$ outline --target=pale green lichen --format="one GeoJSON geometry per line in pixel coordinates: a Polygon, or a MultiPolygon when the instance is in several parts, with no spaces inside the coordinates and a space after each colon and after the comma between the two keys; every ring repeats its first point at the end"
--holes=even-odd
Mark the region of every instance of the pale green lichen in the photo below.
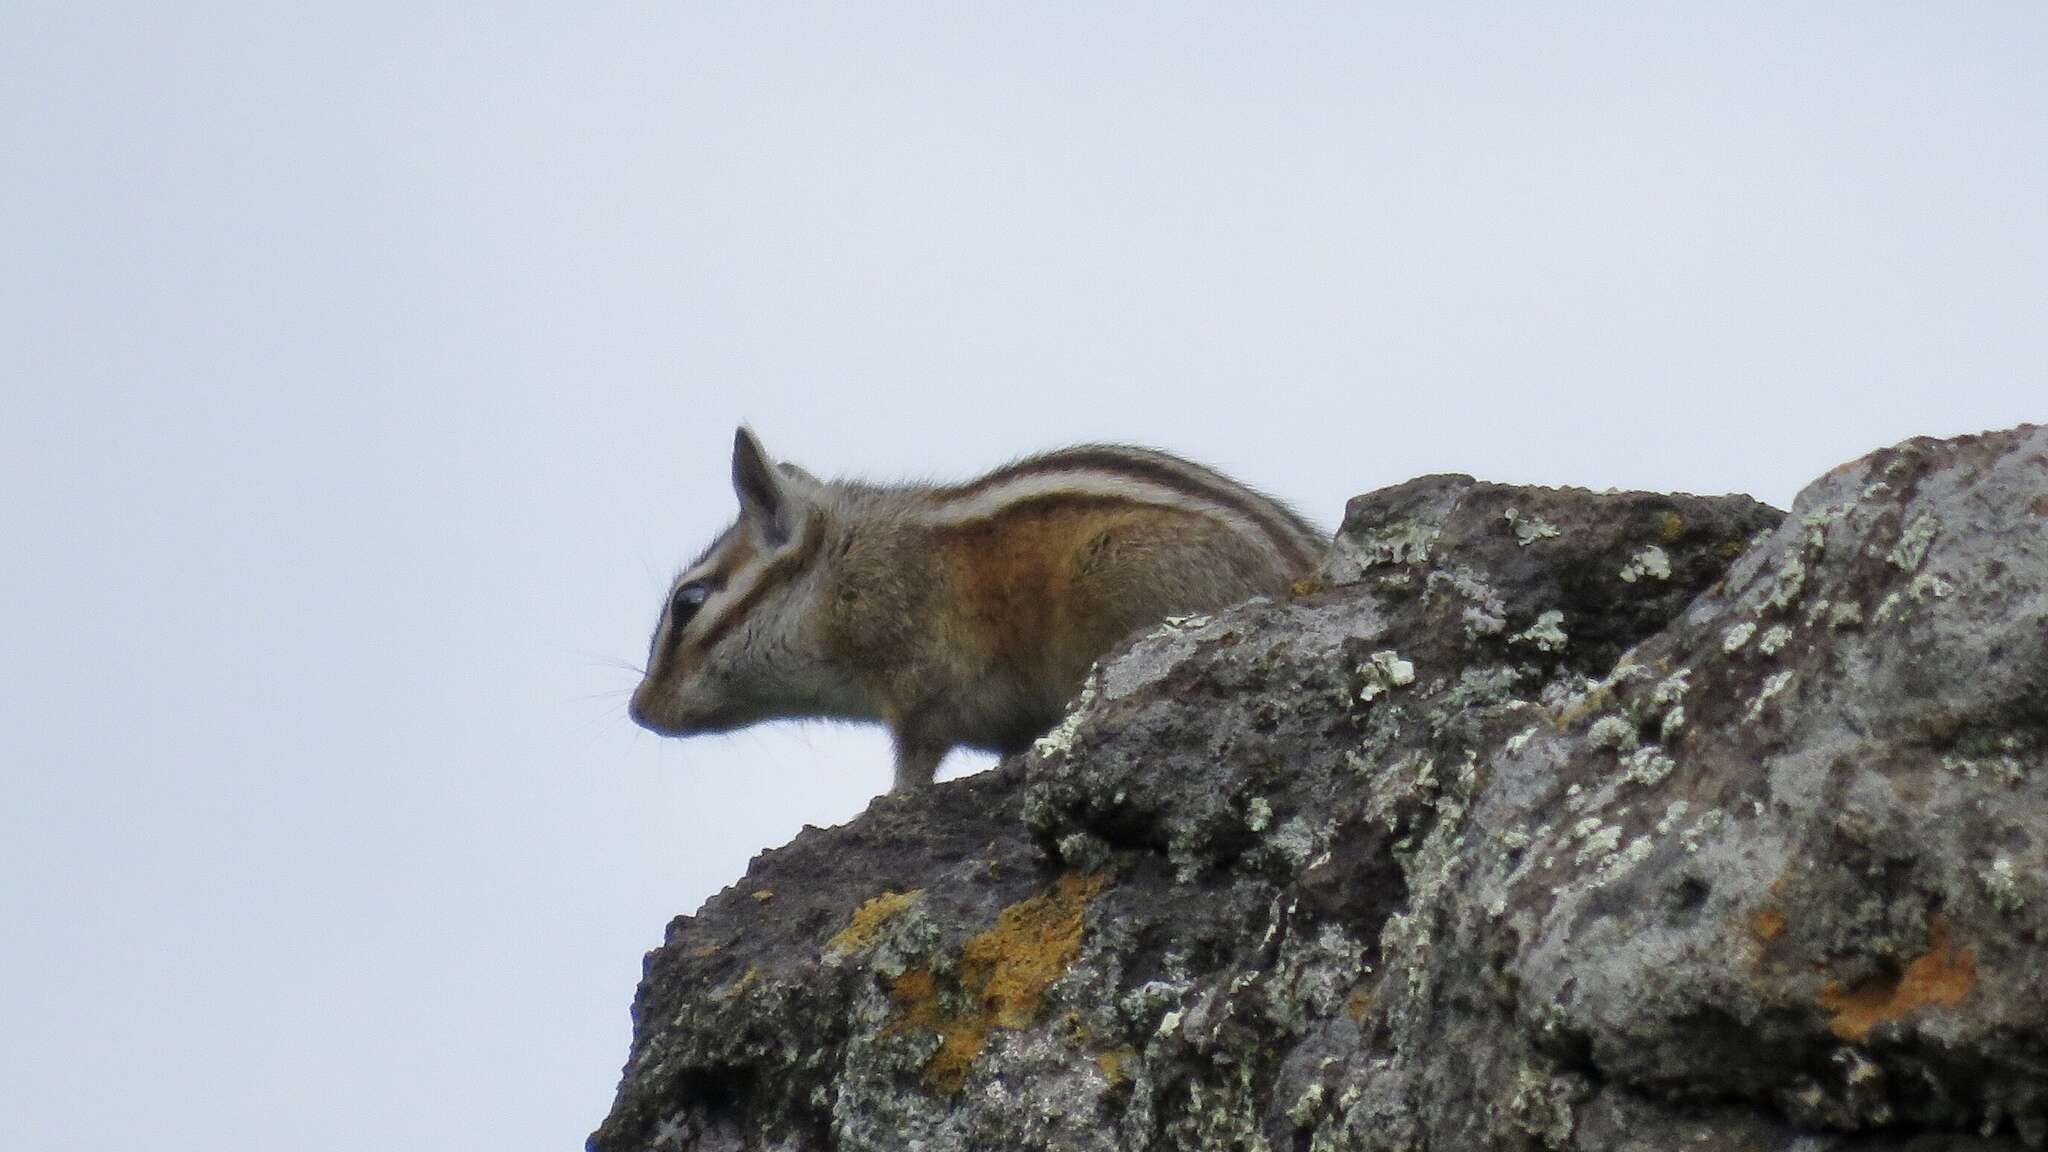
{"type": "Polygon", "coordinates": [[[1879,622],[1887,621],[1893,616],[1902,604],[1908,601],[1917,604],[1924,603],[1929,599],[1943,599],[1954,593],[1955,586],[1942,577],[1929,573],[1918,574],[1902,589],[1895,590],[1882,600],[1874,614],[1874,619],[1879,622]]]}
{"type": "Polygon", "coordinates": [[[1901,534],[1898,540],[1886,557],[1887,561],[1903,571],[1911,572],[1919,567],[1940,528],[1940,521],[1932,514],[1924,514],[1913,521],[1901,534]]]}
{"type": "Polygon", "coordinates": [[[1439,587],[1448,587],[1470,603],[1461,616],[1467,635],[1473,638],[1498,634],[1506,629],[1506,605],[1494,589],[1470,569],[1460,566],[1447,571],[1439,570],[1430,573],[1426,584],[1433,594],[1439,587]]]}
{"type": "Polygon", "coordinates": [[[1759,643],[1759,650],[1766,655],[1774,655],[1788,643],[1793,635],[1793,630],[1786,625],[1778,624],[1767,630],[1759,643]]]}
{"type": "Polygon", "coordinates": [[[1661,681],[1652,691],[1650,697],[1651,703],[1660,708],[1669,707],[1678,703],[1690,689],[1689,681],[1690,669],[1682,669],[1661,681]]]}
{"type": "Polygon", "coordinates": [[[1411,521],[1401,521],[1381,529],[1370,537],[1356,545],[1361,566],[1367,568],[1390,564],[1419,564],[1427,561],[1432,547],[1441,533],[1438,527],[1411,521]]]}
{"type": "Polygon", "coordinates": [[[1639,748],[1625,762],[1624,780],[1646,786],[1653,786],[1669,776],[1676,766],[1673,759],[1654,746],[1639,748]]]}
{"type": "Polygon", "coordinates": [[[1667,807],[1665,814],[1655,826],[1656,833],[1661,836],[1669,835],[1674,827],[1682,820],[1689,806],[1687,801],[1680,799],[1671,802],[1667,807]]]}
{"type": "Polygon", "coordinates": [[[1212,622],[1213,618],[1205,614],[1186,614],[1166,617],[1156,629],[1149,634],[1147,638],[1159,638],[1179,632],[1193,631],[1205,627],[1212,622]]]}
{"type": "Polygon", "coordinates": [[[1508,508],[1504,514],[1504,519],[1512,526],[1519,546],[1526,547],[1540,539],[1555,538],[1561,535],[1560,531],[1555,525],[1536,517],[1523,515],[1516,508],[1508,508]]]}
{"type": "Polygon", "coordinates": [[[1386,962],[1405,977],[1406,993],[1411,1002],[1426,1002],[1434,971],[1431,961],[1435,940],[1436,908],[1442,892],[1453,883],[1453,874],[1460,859],[1461,833],[1466,810],[1463,804],[1448,798],[1438,806],[1438,817],[1420,846],[1411,852],[1396,851],[1395,857],[1405,877],[1410,895],[1407,910],[1388,916],[1380,934],[1380,948],[1386,962]]]}
{"type": "Polygon", "coordinates": [[[1541,725],[1533,725],[1510,737],[1505,743],[1505,749],[1510,755],[1519,753],[1539,731],[1541,725]]]}
{"type": "Polygon", "coordinates": [[[1825,547],[1825,533],[1828,528],[1846,516],[1854,507],[1854,502],[1846,502],[1836,505],[1826,505],[1802,516],[1801,525],[1807,532],[1805,547],[1813,551],[1822,551],[1825,547]]]}
{"type": "Polygon", "coordinates": [[[1991,757],[1978,757],[1955,754],[1944,755],[1940,763],[1944,770],[1971,779],[1976,779],[1987,772],[1995,776],[2000,782],[2010,785],[2019,783],[2025,776],[2025,766],[2018,758],[2010,754],[1991,757]]]}
{"type": "Polygon", "coordinates": [[[1289,932],[1279,947],[1276,963],[1263,977],[1245,974],[1246,985],[1256,982],[1269,992],[1264,1007],[1266,1017],[1290,1032],[1304,1031],[1316,1022],[1342,1012],[1360,974],[1372,972],[1372,965],[1363,963],[1366,947],[1336,923],[1324,923],[1315,933],[1289,932]]]}
{"type": "Polygon", "coordinates": [[[1582,707],[1590,696],[1601,684],[1580,672],[1567,672],[1562,676],[1555,678],[1544,684],[1538,694],[1538,703],[1554,714],[1572,714],[1582,707]]]}
{"type": "Polygon", "coordinates": [[[1595,858],[1611,852],[1619,845],[1624,830],[1618,825],[1609,825],[1601,828],[1586,839],[1575,854],[1575,863],[1583,867],[1595,858]]]}
{"type": "Polygon", "coordinates": [[[1088,872],[1099,871],[1110,866],[1115,851],[1108,842],[1090,832],[1076,831],[1059,838],[1055,845],[1056,853],[1060,860],[1071,868],[1088,872]]]}
{"type": "Polygon", "coordinates": [[[1624,717],[1617,715],[1608,715],[1600,718],[1587,731],[1587,742],[1594,747],[1613,749],[1622,754],[1635,750],[1639,742],[1635,725],[1624,717]]]}
{"type": "Polygon", "coordinates": [[[1479,764],[1476,750],[1468,748],[1465,752],[1465,759],[1458,767],[1452,781],[1452,791],[1461,798],[1468,800],[1477,794],[1479,783],[1479,764]]]}
{"type": "Polygon", "coordinates": [[[1618,575],[1624,582],[1633,583],[1645,576],[1660,580],[1668,580],[1672,573],[1668,555],[1659,546],[1649,545],[1636,553],[1618,575]]]}
{"type": "Polygon", "coordinates": [[[1454,718],[1471,714],[1474,709],[1488,709],[1512,701],[1512,692],[1524,673],[1515,668],[1502,665],[1466,669],[1459,674],[1458,681],[1441,699],[1440,704],[1429,713],[1432,725],[1440,729],[1454,718]]]}
{"type": "Polygon", "coordinates": [[[1722,647],[1724,653],[1733,654],[1747,644],[1756,631],[1756,626],[1753,622],[1743,621],[1728,629],[1724,636],[1722,647]]]}
{"type": "Polygon", "coordinates": [[[1692,825],[1680,834],[1680,841],[1685,851],[1690,854],[1697,854],[1701,839],[1719,828],[1727,818],[1725,813],[1717,809],[1702,813],[1692,825]]]}
{"type": "Polygon", "coordinates": [[[1751,720],[1760,717],[1766,703],[1781,693],[1793,680],[1795,673],[1789,669],[1774,674],[1766,679],[1756,697],[1752,700],[1748,713],[1751,720]]]}
{"type": "Polygon", "coordinates": [[[1296,869],[1303,868],[1320,850],[1321,840],[1300,816],[1289,819],[1268,838],[1268,844],[1272,850],[1296,869]]]}
{"type": "Polygon", "coordinates": [[[1581,1078],[1555,1075],[1547,1064],[1541,1068],[1525,1065],[1518,1069],[1515,1090],[1506,1103],[1507,1118],[1521,1131],[1540,1140],[1545,1148],[1555,1150],[1567,1148],[1570,1144],[1575,1125],[1573,1110],[1573,1101],[1587,1091],[1581,1078]]]}
{"type": "Polygon", "coordinates": [[[1289,1108],[1287,1112],[1288,1117],[1298,1128],[1306,1128],[1310,1126],[1321,1111],[1325,1100],[1326,1086],[1319,1080],[1310,1082],[1289,1108]]]}
{"type": "Polygon", "coordinates": [[[1509,638],[1510,642],[1532,644],[1541,651],[1548,652],[1560,650],[1568,644],[1568,636],[1561,627],[1564,616],[1560,610],[1548,610],[1540,614],[1533,626],[1509,638]]]}
{"type": "Polygon", "coordinates": [[[1653,678],[1656,672],[1646,666],[1633,663],[1629,654],[1624,654],[1619,662],[1600,686],[1609,689],[1637,680],[1653,678]]]}
{"type": "Polygon", "coordinates": [[[1262,832],[1270,825],[1273,813],[1270,803],[1262,797],[1254,797],[1248,802],[1245,822],[1249,830],[1255,833],[1262,832]]]}
{"type": "Polygon", "coordinates": [[[1773,589],[1765,601],[1766,606],[1782,609],[1789,608],[1796,600],[1807,578],[1807,568],[1798,556],[1788,556],[1775,574],[1773,589]]]}
{"type": "Polygon", "coordinates": [[[1034,741],[1033,752],[1043,760],[1066,755],[1080,727],[1098,694],[1100,665],[1092,669],[1079,694],[1058,725],[1050,732],[1034,741]]]}
{"type": "Polygon", "coordinates": [[[1979,874],[1979,878],[1993,907],[2002,914],[2010,916],[2024,908],[2025,900],[2018,883],[2015,865],[2009,856],[2000,853],[1979,874]]]}
{"type": "Polygon", "coordinates": [[[1673,706],[1664,716],[1659,727],[1659,738],[1668,744],[1683,727],[1686,719],[1686,709],[1681,705],[1673,706]]]}
{"type": "Polygon", "coordinates": [[[1953,593],[1954,585],[1940,576],[1929,573],[1915,575],[1907,590],[1909,596],[1919,602],[1924,602],[1930,597],[1938,599],[1947,597],[1953,593]]]}
{"type": "Polygon", "coordinates": [[[1413,663],[1403,659],[1394,650],[1382,650],[1371,654],[1367,662],[1357,668],[1364,682],[1359,692],[1359,699],[1369,702],[1388,691],[1414,683],[1415,676],[1413,663]]]}
{"type": "Polygon", "coordinates": [[[1473,638],[1488,635],[1497,635],[1506,628],[1506,621],[1503,617],[1487,614],[1477,606],[1466,608],[1461,616],[1467,635],[1473,638]]]}
{"type": "Polygon", "coordinates": [[[1626,875],[1654,852],[1654,842],[1646,835],[1631,841],[1626,848],[1608,855],[1602,860],[1593,876],[1588,879],[1587,889],[1602,887],[1626,875]]]}

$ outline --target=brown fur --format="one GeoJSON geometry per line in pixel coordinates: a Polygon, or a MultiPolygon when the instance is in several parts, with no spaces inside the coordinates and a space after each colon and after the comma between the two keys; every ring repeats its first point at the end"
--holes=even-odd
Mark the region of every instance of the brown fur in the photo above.
{"type": "MultiPolygon", "coordinates": [[[[947,488],[827,486],[785,469],[786,507],[767,497],[795,532],[774,544],[743,520],[695,569],[697,581],[743,581],[740,589],[671,636],[672,659],[658,659],[634,699],[635,719],[672,735],[708,731],[781,714],[879,719],[896,735],[898,789],[926,785],[947,749],[960,745],[1015,753],[1056,723],[1095,662],[1129,635],[1170,615],[1214,610],[1257,596],[1280,596],[1312,567],[1319,536],[1284,507],[1215,473],[1160,454],[1092,445],[1023,461],[968,484],[947,488]],[[1047,486],[1002,503],[996,487],[1025,477],[1047,486]],[[764,673],[754,664],[783,661],[764,673]]],[[[757,465],[747,478],[757,493],[764,485],[757,465]]]]}

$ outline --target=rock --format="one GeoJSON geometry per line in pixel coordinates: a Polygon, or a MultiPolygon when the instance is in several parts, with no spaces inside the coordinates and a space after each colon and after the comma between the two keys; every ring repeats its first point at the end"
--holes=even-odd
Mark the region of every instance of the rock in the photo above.
{"type": "Polygon", "coordinates": [[[858,819],[767,853],[648,956],[625,1077],[591,1149],[781,1149],[2014,1148],[2048,1141],[2048,753],[2048,430],[2030,427],[1947,442],[1916,440],[1837,469],[1804,492],[1788,517],[1746,499],[1516,488],[1434,476],[1353,500],[1321,577],[1291,599],[1163,625],[1102,667],[1062,728],[992,772],[913,795],[881,797],[858,819]]]}

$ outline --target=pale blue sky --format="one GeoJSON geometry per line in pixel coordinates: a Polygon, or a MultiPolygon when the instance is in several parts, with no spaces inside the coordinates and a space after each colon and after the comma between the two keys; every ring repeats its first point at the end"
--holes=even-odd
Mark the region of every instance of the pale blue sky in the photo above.
{"type": "Polygon", "coordinates": [[[725,452],[743,418],[779,453],[823,474],[965,476],[1023,451],[1091,438],[1150,442],[1226,467],[1334,526],[1347,495],[1435,470],[1518,481],[1752,493],[1782,505],[1811,476],[1881,443],[2048,418],[2048,10],[2036,4],[1447,6],[1342,14],[1265,6],[524,5],[88,6],[13,0],[0,11],[0,541],[0,932],[0,1142],[15,1148],[310,1149],[574,1147],[609,1104],[641,952],[762,848],[855,813],[890,777],[880,733],[794,725],[693,742],[660,741],[628,725],[622,703],[667,579],[731,514],[725,452]]]}

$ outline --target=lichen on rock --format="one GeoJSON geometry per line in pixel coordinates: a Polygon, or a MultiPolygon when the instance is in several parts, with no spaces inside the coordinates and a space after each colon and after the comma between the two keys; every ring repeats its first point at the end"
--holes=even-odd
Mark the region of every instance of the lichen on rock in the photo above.
{"type": "Polygon", "coordinates": [[[647,960],[624,1077],[592,1150],[996,1149],[1801,1149],[2041,1148],[2048,1140],[2048,770],[2048,431],[2031,427],[1950,441],[1914,440],[1836,469],[1802,493],[1789,518],[1745,499],[1507,487],[1439,475],[1353,499],[1324,568],[1292,596],[1152,630],[1106,662],[1058,734],[992,772],[875,803],[847,826],[807,830],[671,930],[647,960]]]}

